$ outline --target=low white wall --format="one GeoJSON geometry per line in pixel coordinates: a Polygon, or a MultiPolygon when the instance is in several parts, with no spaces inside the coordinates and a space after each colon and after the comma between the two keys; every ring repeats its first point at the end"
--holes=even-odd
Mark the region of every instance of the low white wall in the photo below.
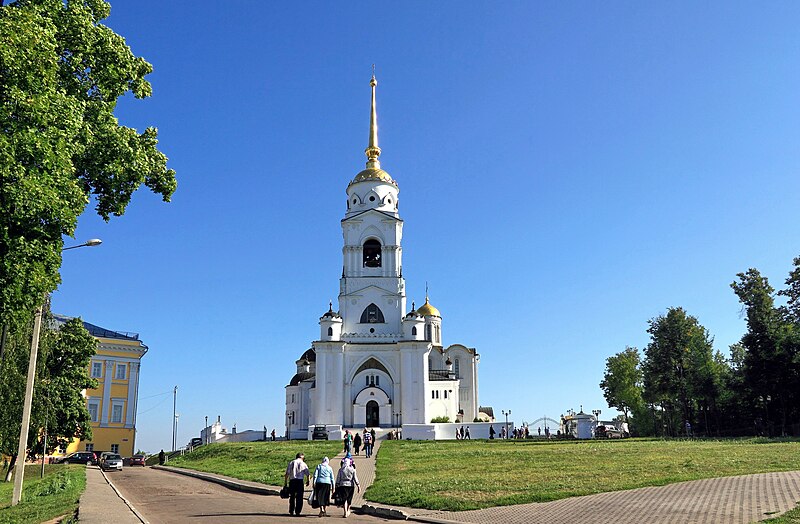
{"type": "MultiPolygon", "coordinates": [[[[467,424],[455,423],[415,424],[404,424],[402,427],[402,438],[413,440],[456,440],[456,429],[469,427],[471,439],[489,439],[489,428],[494,426],[495,434],[495,439],[499,439],[501,430],[505,423],[489,422],[483,423],[471,423],[467,424]]],[[[514,422],[509,420],[508,425],[510,431],[514,429],[514,422]]]]}

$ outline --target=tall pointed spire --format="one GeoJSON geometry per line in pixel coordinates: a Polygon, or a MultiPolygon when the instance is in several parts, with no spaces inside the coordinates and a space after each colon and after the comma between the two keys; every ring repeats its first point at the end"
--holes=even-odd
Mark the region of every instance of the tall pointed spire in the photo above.
{"type": "Polygon", "coordinates": [[[372,92],[371,101],[370,125],[368,146],[365,151],[368,161],[366,165],[367,168],[380,169],[380,163],[378,159],[381,153],[378,143],[378,132],[376,106],[376,91],[377,81],[374,74],[374,64],[373,66],[373,74],[370,83],[372,92]]]}

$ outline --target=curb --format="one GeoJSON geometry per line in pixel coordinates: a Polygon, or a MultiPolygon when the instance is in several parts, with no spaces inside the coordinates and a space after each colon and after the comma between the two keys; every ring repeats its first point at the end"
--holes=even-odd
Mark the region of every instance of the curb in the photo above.
{"type": "Polygon", "coordinates": [[[119,491],[103,470],[99,468],[101,473],[106,481],[110,486],[119,498],[125,503],[135,516],[139,519],[142,524],[150,524],[148,520],[143,517],[136,509],[119,491]]]}
{"type": "Polygon", "coordinates": [[[261,495],[279,496],[280,492],[279,488],[246,484],[238,480],[223,478],[219,476],[193,470],[157,465],[152,466],[152,468],[178,474],[184,475],[210,482],[217,483],[230,489],[247,493],[261,495]]]}
{"type": "Polygon", "coordinates": [[[365,514],[388,519],[401,520],[407,520],[411,517],[406,513],[398,509],[374,506],[370,504],[364,504],[359,508],[359,512],[365,514]]]}

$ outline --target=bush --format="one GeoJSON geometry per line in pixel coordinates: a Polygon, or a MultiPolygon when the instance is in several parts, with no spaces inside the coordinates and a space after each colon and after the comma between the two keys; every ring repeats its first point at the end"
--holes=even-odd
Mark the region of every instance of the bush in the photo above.
{"type": "Polygon", "coordinates": [[[450,421],[449,417],[445,416],[441,416],[439,417],[435,417],[431,419],[431,423],[449,423],[450,421]]]}

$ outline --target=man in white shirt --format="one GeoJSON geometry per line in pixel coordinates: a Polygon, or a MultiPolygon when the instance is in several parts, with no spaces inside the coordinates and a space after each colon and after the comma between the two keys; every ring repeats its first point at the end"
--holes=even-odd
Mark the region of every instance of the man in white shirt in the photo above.
{"type": "Polygon", "coordinates": [[[309,469],[305,462],[303,453],[298,453],[295,460],[290,461],[287,467],[285,475],[285,485],[288,485],[290,494],[289,501],[289,514],[299,516],[303,506],[304,492],[303,481],[305,476],[305,485],[308,486],[310,474],[309,469]]]}

